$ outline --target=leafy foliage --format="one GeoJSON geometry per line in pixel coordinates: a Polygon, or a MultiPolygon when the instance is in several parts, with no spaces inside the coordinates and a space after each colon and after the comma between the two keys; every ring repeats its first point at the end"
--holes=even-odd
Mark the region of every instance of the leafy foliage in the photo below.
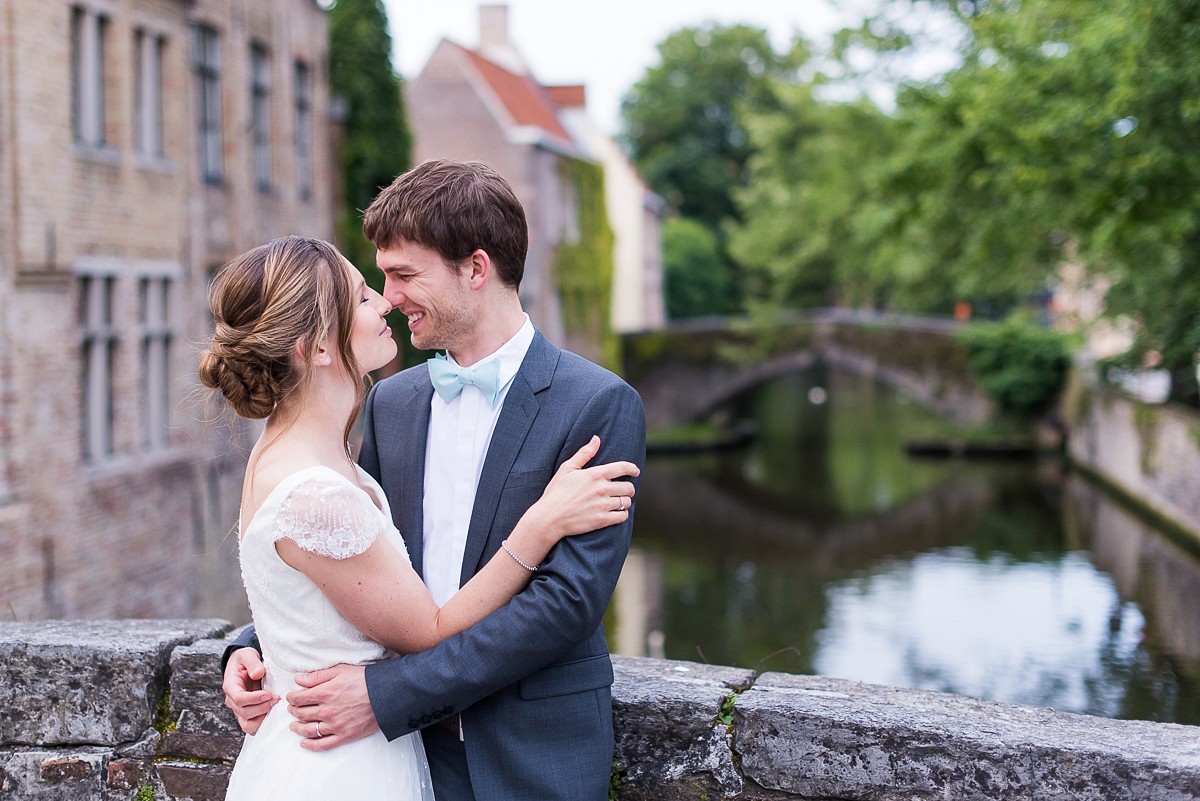
{"type": "Polygon", "coordinates": [[[622,103],[624,137],[636,166],[654,191],[663,197],[672,213],[699,223],[715,234],[723,269],[731,276],[717,304],[705,308],[687,307],[687,314],[719,313],[736,307],[738,266],[725,254],[724,225],[740,218],[733,194],[747,183],[747,162],[754,150],[744,124],[745,109],[775,107],[774,89],[778,81],[790,77],[796,58],[775,53],[764,30],[741,25],[727,27],[712,23],[678,30],[658,45],[660,63],[648,71],[622,103]]]}
{"type": "Polygon", "coordinates": [[[574,159],[563,159],[560,163],[566,178],[574,187],[577,200],[579,237],[577,242],[559,245],[555,257],[555,273],[562,302],[564,324],[569,334],[582,337],[587,343],[598,346],[600,351],[599,361],[615,370],[619,362],[619,343],[611,327],[611,290],[614,267],[613,258],[614,236],[608,221],[605,201],[603,168],[596,163],[574,159]]]}
{"type": "Polygon", "coordinates": [[[1058,396],[1064,386],[1070,361],[1071,347],[1067,335],[1022,320],[1019,314],[1002,323],[982,323],[968,328],[960,335],[966,340],[969,350],[968,363],[1001,411],[1021,416],[1035,415],[1046,410],[1058,396]]]}
{"type": "Polygon", "coordinates": [[[747,124],[759,153],[750,160],[750,184],[736,193],[745,223],[731,227],[729,248],[748,276],[744,289],[752,301],[775,307],[798,308],[843,303],[873,305],[880,287],[888,284],[887,274],[879,281],[862,271],[869,270],[876,239],[863,226],[880,225],[863,212],[870,198],[871,179],[891,147],[893,122],[867,101],[834,105],[816,100],[811,87],[801,85],[778,88],[779,108],[750,115],[747,124]]]}
{"type": "Polygon", "coordinates": [[[382,0],[338,0],[329,12],[330,66],[331,92],[344,103],[345,111],[342,134],[337,145],[342,193],[338,218],[338,245],[349,259],[364,272],[369,284],[378,289],[383,279],[374,268],[374,249],[361,233],[361,214],[379,190],[410,166],[412,139],[403,105],[401,80],[392,67],[391,58],[392,43],[382,0]]]}
{"type": "Polygon", "coordinates": [[[669,317],[676,319],[730,311],[730,277],[722,256],[717,238],[712,230],[697,221],[685,217],[665,220],[661,229],[667,310],[669,317]]]}
{"type": "MultiPolygon", "coordinates": [[[[831,303],[949,314],[956,301],[968,301],[987,317],[999,317],[1045,294],[1065,258],[1079,259],[1091,273],[1105,273],[1113,280],[1108,309],[1129,314],[1138,324],[1138,353],[1156,351],[1177,379],[1175,394],[1195,396],[1193,361],[1200,339],[1200,0],[1115,0],[1100,4],[1060,0],[1013,2],[937,0],[878,0],[879,13],[839,35],[823,59],[797,60],[753,85],[756,101],[733,103],[735,122],[727,129],[744,132],[742,172],[729,191],[735,210],[721,216],[730,254],[742,267],[736,288],[756,304],[779,308],[831,303]],[[937,17],[957,52],[957,65],[933,79],[900,85],[894,109],[881,110],[862,98],[872,80],[861,64],[881,68],[899,63],[922,42],[912,20],[937,17]]],[[[636,99],[648,115],[655,109],[649,73],[636,99]]],[[[664,141],[684,142],[682,135],[637,141],[644,157],[664,141]]],[[[696,68],[677,91],[684,95],[703,73],[696,68]]],[[[648,174],[666,159],[639,161],[648,174]]],[[[686,52],[691,29],[674,46],[686,52]]],[[[679,163],[697,155],[679,148],[679,163]]]]}
{"type": "Polygon", "coordinates": [[[670,35],[658,47],[660,63],[650,69],[622,104],[622,113],[633,160],[654,191],[663,196],[672,210],[716,228],[726,219],[738,216],[731,191],[745,182],[745,163],[753,151],[739,111],[742,106],[773,105],[773,79],[787,75],[789,61],[774,52],[764,30],[741,25],[726,27],[710,23],[706,26],[684,28],[670,35]]]}

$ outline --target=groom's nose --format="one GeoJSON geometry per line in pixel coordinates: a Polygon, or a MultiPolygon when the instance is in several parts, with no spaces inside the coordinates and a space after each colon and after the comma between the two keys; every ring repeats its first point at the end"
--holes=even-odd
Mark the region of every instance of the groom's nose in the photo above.
{"type": "Polygon", "coordinates": [[[382,295],[384,299],[389,305],[389,311],[399,307],[405,296],[398,282],[388,277],[385,281],[382,295]]]}

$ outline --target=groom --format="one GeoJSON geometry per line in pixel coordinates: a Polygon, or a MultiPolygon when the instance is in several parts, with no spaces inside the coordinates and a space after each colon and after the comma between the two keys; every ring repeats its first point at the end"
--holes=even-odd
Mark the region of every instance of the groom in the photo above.
{"type": "MultiPolygon", "coordinates": [[[[376,197],[364,215],[364,232],[376,247],[387,300],[404,314],[417,349],[446,349],[447,359],[409,369],[376,385],[366,402],[360,464],[383,484],[414,565],[440,605],[493,556],[520,516],[537,500],[558,466],[595,434],[603,445],[594,462],[644,461],[644,411],[637,393],[610,372],[548,343],[523,312],[518,293],[529,239],[524,211],[505,179],[479,162],[429,161],[402,175],[376,197]],[[454,379],[470,366],[463,384],[454,379]]],[[[610,686],[614,677],[601,622],[629,547],[632,515],[624,524],[559,542],[520,595],[480,623],[426,651],[367,666],[340,665],[308,675],[287,699],[306,748],[324,751],[381,729],[390,740],[421,729],[438,801],[599,800],[607,798],[613,747],[610,686]]],[[[226,702],[251,734],[272,703],[260,688],[262,670],[250,633],[229,651],[225,676],[226,702]]]]}

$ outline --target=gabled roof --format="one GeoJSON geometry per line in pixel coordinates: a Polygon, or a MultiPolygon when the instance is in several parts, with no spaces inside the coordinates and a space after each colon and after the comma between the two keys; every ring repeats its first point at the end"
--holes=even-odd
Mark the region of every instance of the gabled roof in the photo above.
{"type": "Polygon", "coordinates": [[[453,45],[464,52],[472,65],[510,115],[514,125],[535,127],[568,144],[572,144],[572,138],[558,119],[558,107],[548,90],[527,74],[521,75],[511,71],[475,51],[458,45],[453,45]]]}

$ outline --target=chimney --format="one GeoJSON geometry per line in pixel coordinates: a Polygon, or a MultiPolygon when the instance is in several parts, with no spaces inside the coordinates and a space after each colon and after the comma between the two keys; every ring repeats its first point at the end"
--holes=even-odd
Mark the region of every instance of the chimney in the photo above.
{"type": "Polygon", "coordinates": [[[479,10],[479,45],[482,50],[490,47],[508,47],[508,6],[504,4],[495,4],[493,5],[480,5],[479,10]]]}

